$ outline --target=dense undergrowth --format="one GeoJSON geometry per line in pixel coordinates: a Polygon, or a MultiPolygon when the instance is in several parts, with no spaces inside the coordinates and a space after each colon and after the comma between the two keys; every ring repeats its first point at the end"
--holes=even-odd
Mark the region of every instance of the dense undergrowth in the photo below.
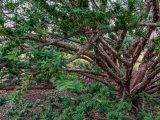
{"type": "MultiPolygon", "coordinates": [[[[131,107],[130,100],[126,99],[123,101],[118,102],[114,96],[115,96],[112,91],[112,89],[104,86],[100,84],[88,84],[90,85],[85,85],[85,91],[78,91],[74,90],[70,91],[73,95],[67,95],[67,91],[65,96],[60,94],[59,93],[54,96],[50,96],[44,101],[39,102],[35,103],[25,103],[21,97],[22,90],[18,92],[5,97],[1,97],[0,101],[0,105],[6,104],[10,103],[10,108],[6,113],[6,118],[9,120],[23,120],[27,118],[29,118],[32,120],[133,120],[134,118],[133,114],[131,114],[131,107]],[[46,104],[41,104],[45,102],[46,104]]],[[[154,112],[142,110],[138,115],[138,119],[141,120],[159,120],[160,116],[156,115],[156,112],[154,112]]],[[[151,108],[152,109],[154,104],[158,104],[152,99],[152,100],[148,98],[147,99],[145,95],[139,94],[141,95],[137,96],[139,99],[143,99],[147,102],[147,108],[151,108]]]]}

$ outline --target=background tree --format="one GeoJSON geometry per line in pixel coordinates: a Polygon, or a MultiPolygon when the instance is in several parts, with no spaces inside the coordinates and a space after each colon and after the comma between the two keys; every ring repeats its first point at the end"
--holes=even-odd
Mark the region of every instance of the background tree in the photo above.
{"type": "Polygon", "coordinates": [[[22,0],[6,1],[1,1],[0,28],[1,43],[0,56],[0,73],[2,81],[1,88],[15,83],[20,84],[27,84],[42,81],[51,81],[64,89],[68,88],[73,89],[80,86],[78,81],[73,81],[76,77],[65,73],[76,73],[99,82],[114,89],[117,100],[123,101],[125,99],[130,99],[132,103],[132,110],[136,113],[144,107],[144,100],[137,98],[138,93],[144,93],[149,96],[159,99],[160,85],[159,79],[160,67],[158,55],[160,47],[160,29],[159,31],[160,23],[160,5],[159,0],[57,0],[53,1],[39,0],[22,0]],[[84,59],[85,65],[70,66],[78,59],[84,59]],[[139,60],[138,68],[134,69],[139,60]]]}

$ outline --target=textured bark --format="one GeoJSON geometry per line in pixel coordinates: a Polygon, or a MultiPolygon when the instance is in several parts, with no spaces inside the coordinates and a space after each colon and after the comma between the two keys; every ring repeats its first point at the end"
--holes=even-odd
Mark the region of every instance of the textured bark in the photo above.
{"type": "MultiPolygon", "coordinates": [[[[62,69],[66,72],[73,72],[84,76],[88,78],[93,79],[107,86],[112,86],[115,90],[115,94],[118,95],[117,99],[123,101],[126,96],[131,98],[132,103],[132,107],[135,113],[141,110],[143,105],[143,101],[139,101],[135,98],[138,93],[143,92],[154,97],[158,98],[157,95],[160,91],[160,64],[159,64],[157,51],[155,50],[157,41],[160,37],[160,35],[153,39],[151,38],[153,33],[157,32],[158,29],[158,34],[160,34],[159,29],[160,25],[159,23],[160,11],[159,0],[149,0],[142,9],[147,13],[142,17],[142,21],[137,24],[137,26],[132,30],[135,31],[141,30],[146,32],[144,35],[135,36],[134,40],[131,41],[128,49],[123,46],[125,40],[129,34],[130,30],[128,28],[131,21],[125,21],[125,27],[120,28],[113,25],[109,25],[109,28],[105,32],[98,28],[93,29],[88,25],[83,28],[80,32],[71,37],[76,38],[82,35],[85,39],[87,41],[81,44],[81,40],[70,40],[69,41],[70,37],[58,36],[55,36],[55,33],[46,33],[52,36],[46,37],[39,37],[38,34],[28,33],[24,34],[25,39],[39,44],[34,48],[41,48],[45,46],[52,45],[58,48],[64,52],[72,54],[72,57],[66,60],[66,66],[62,69]],[[79,58],[81,58],[90,62],[90,64],[95,65],[96,63],[96,67],[100,69],[99,73],[93,68],[82,69],[72,68],[68,68],[67,65],[68,64],[79,58]],[[139,62],[138,68],[134,71],[134,66],[139,62]],[[148,24],[148,17],[152,17],[148,24]],[[114,45],[110,44],[110,39],[114,44],[114,45]],[[140,62],[138,61],[142,55],[142,59],[140,62]],[[48,39],[54,37],[59,39],[48,39]],[[109,40],[105,38],[108,36],[109,40]]],[[[23,42],[20,46],[23,51],[30,50],[35,47],[24,45],[23,42]]],[[[0,63],[0,69],[4,70],[10,62],[0,63]]],[[[98,8],[100,7],[95,0],[91,0],[91,4],[98,8]]],[[[76,16],[71,16],[71,19],[77,21],[75,20],[79,18],[76,16]]],[[[112,0],[110,0],[111,7],[115,7],[112,0]]],[[[12,40],[15,38],[11,34],[8,38],[12,40]]],[[[17,82],[17,80],[10,81],[11,84],[17,82]]],[[[81,4],[80,8],[88,7],[81,4]]],[[[116,21],[113,17],[113,23],[116,23],[116,21]]],[[[32,79],[37,75],[31,75],[32,79]]],[[[72,8],[74,5],[72,2],[71,4],[72,8]]],[[[73,2],[78,4],[78,1],[73,2]]],[[[9,85],[8,83],[5,86],[9,85]]]]}

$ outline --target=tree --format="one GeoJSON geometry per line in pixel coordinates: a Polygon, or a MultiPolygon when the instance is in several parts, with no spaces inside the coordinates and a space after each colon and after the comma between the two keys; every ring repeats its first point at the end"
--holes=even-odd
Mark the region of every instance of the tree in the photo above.
{"type": "MultiPolygon", "coordinates": [[[[7,86],[16,82],[25,84],[27,80],[31,81],[49,80],[53,79],[64,86],[65,79],[74,79],[69,75],[63,75],[66,73],[75,73],[90,78],[114,89],[117,96],[117,99],[122,101],[126,98],[130,98],[132,102],[132,108],[136,115],[143,107],[143,102],[136,97],[140,93],[144,93],[155,98],[159,99],[160,86],[159,81],[160,76],[159,57],[160,23],[160,5],[159,0],[63,0],[48,1],[44,0],[29,0],[25,1],[21,0],[7,1],[1,1],[0,31],[1,41],[1,55],[0,60],[1,78],[6,79],[1,87],[7,86]],[[85,66],[68,66],[78,59],[82,59],[85,60],[85,66]],[[138,69],[134,69],[140,58],[142,58],[138,66],[138,69]]],[[[69,82],[68,86],[72,84],[69,82]]]]}

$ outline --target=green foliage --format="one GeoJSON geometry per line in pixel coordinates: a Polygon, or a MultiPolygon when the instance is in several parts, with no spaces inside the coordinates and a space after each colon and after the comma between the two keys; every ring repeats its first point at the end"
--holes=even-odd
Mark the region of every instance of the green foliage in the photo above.
{"type": "Polygon", "coordinates": [[[77,76],[75,75],[68,75],[64,73],[62,73],[60,77],[59,76],[55,82],[53,81],[57,87],[58,90],[63,91],[67,91],[65,90],[70,91],[81,91],[83,87],[83,85],[84,84],[80,83],[81,82],[77,80],[77,76]]]}
{"type": "Polygon", "coordinates": [[[6,103],[7,100],[6,97],[0,97],[0,106],[1,106],[6,103]]]}
{"type": "Polygon", "coordinates": [[[140,112],[138,118],[144,120],[149,120],[153,119],[153,113],[147,113],[143,111],[144,112],[140,112]]]}
{"type": "Polygon", "coordinates": [[[159,38],[158,40],[154,40],[156,44],[156,51],[159,55],[160,51],[160,45],[159,38]]]}
{"type": "MultiPolygon", "coordinates": [[[[26,116],[30,116],[33,120],[40,120],[38,119],[47,120],[83,120],[84,118],[88,120],[96,119],[96,115],[98,119],[111,120],[131,120],[135,117],[128,114],[126,114],[131,112],[131,103],[128,101],[118,102],[114,97],[112,89],[109,88],[103,85],[97,84],[88,84],[90,85],[85,85],[85,91],[81,91],[73,90],[72,95],[68,95],[66,92],[64,96],[60,95],[60,94],[64,94],[63,92],[54,96],[49,96],[46,101],[41,102],[27,103],[21,101],[20,98],[21,94],[17,92],[17,95],[11,95],[9,96],[10,100],[9,102],[12,106],[8,111],[6,114],[7,119],[8,118],[12,118],[20,120],[23,120],[26,116]],[[43,105],[43,102],[45,102],[45,105],[43,105]]],[[[139,119],[143,120],[158,119],[158,116],[154,116],[154,114],[149,112],[145,112],[143,111],[138,114],[139,119]]]]}
{"type": "Polygon", "coordinates": [[[92,112],[97,112],[99,116],[99,117],[105,119],[105,118],[114,119],[112,120],[119,118],[119,120],[131,119],[129,118],[130,117],[125,115],[125,111],[129,111],[131,107],[129,103],[125,102],[117,103],[117,101],[113,99],[112,91],[111,89],[99,84],[93,84],[85,86],[87,91],[87,93],[85,93],[81,94],[81,91],[77,92],[77,94],[71,97],[58,96],[60,95],[48,97],[47,104],[47,106],[42,106],[38,103],[28,104],[30,103],[23,103],[19,101],[18,104],[15,104],[18,99],[15,99],[16,96],[10,96],[11,100],[15,106],[14,106],[7,112],[7,116],[10,117],[19,119],[23,119],[26,115],[31,115],[33,120],[41,119],[48,120],[75,120],[81,120],[84,118],[90,119],[94,119],[94,114],[92,117],[92,112]],[[31,108],[36,106],[40,106],[39,111],[31,111],[30,107],[31,108]],[[20,108],[22,109],[17,109],[15,108],[20,108]]]}
{"type": "MultiPolygon", "coordinates": [[[[114,96],[111,89],[98,84],[99,85],[87,85],[87,88],[80,82],[75,74],[70,74],[64,70],[68,67],[65,62],[66,54],[74,54],[86,44],[91,34],[86,32],[102,32],[104,38],[111,47],[116,48],[120,40],[115,40],[111,40],[110,36],[112,33],[119,39],[119,34],[123,31],[121,30],[127,31],[126,36],[118,53],[120,57],[122,52],[127,50],[134,41],[146,35],[146,31],[138,28],[140,23],[145,16],[143,7],[146,1],[142,0],[111,0],[111,4],[109,0],[95,0],[95,3],[92,3],[87,0],[54,0],[54,2],[51,0],[2,0],[0,15],[0,40],[2,37],[2,42],[0,45],[0,63],[7,62],[9,63],[0,71],[0,78],[10,79],[19,78],[16,84],[22,89],[7,97],[2,97],[0,100],[0,105],[7,103],[11,104],[12,108],[8,111],[7,116],[12,119],[22,119],[27,115],[32,116],[32,120],[37,120],[41,119],[48,120],[81,120],[84,118],[93,119],[94,114],[98,114],[100,120],[105,118],[113,120],[129,120],[132,116],[127,115],[127,112],[131,112],[132,106],[130,101],[119,102],[114,96]],[[38,103],[30,104],[23,103],[22,96],[27,90],[27,86],[31,84],[36,85],[44,82],[49,81],[53,83],[59,91],[67,91],[74,92],[75,96],[73,97],[68,97],[56,96],[48,98],[48,106],[42,106],[39,112],[31,111],[30,108],[40,105],[38,103]],[[61,45],[54,46],[52,42],[64,37],[68,39],[63,40],[61,45]],[[87,94],[81,94],[85,89],[87,90],[87,94]],[[57,107],[57,102],[61,105],[57,107]],[[11,26],[8,25],[10,22],[11,26]]],[[[102,70],[97,64],[96,62],[92,62],[92,64],[81,61],[74,61],[73,66],[78,69],[93,70],[99,74],[102,70]]],[[[149,114],[143,111],[139,115],[139,119],[152,119],[153,113],[149,114]]],[[[92,54],[94,49],[93,45],[87,50],[87,54],[93,55],[92,60],[96,57],[92,54]]],[[[138,100],[142,100],[146,95],[142,94],[134,97],[138,100]]],[[[160,43],[156,41],[157,46],[156,49],[159,54],[160,52],[160,43]]],[[[109,55],[110,53],[106,51],[100,43],[100,47],[109,55]]],[[[148,17],[145,22],[151,22],[148,17]]],[[[122,64],[116,63],[121,67],[124,68],[122,64]]],[[[150,102],[149,106],[153,106],[154,103],[150,102]]],[[[115,59],[114,56],[110,56],[111,59],[115,59]]]]}
{"type": "Polygon", "coordinates": [[[1,14],[0,16],[0,26],[2,27],[3,26],[5,21],[4,20],[3,16],[1,14]]]}
{"type": "MultiPolygon", "coordinates": [[[[66,50],[57,48],[50,45],[38,47],[40,45],[33,41],[29,41],[25,36],[26,33],[32,33],[43,39],[45,38],[53,40],[58,38],[60,34],[60,36],[70,36],[72,40],[76,40],[82,44],[75,47],[80,47],[86,43],[88,37],[83,33],[91,29],[98,31],[102,31],[107,33],[113,29],[122,29],[120,30],[128,29],[132,32],[133,29],[136,28],[142,15],[137,11],[140,1],[126,0],[126,6],[121,5],[121,3],[117,1],[113,2],[115,4],[111,10],[107,0],[103,0],[97,1],[98,7],[88,5],[88,0],[72,1],[74,0],[67,0],[60,2],[47,2],[44,0],[31,0],[30,2],[22,0],[17,0],[15,1],[4,1],[2,6],[4,10],[8,12],[13,15],[6,16],[2,11],[0,15],[0,30],[2,29],[3,34],[2,35],[5,39],[2,46],[0,50],[0,56],[1,54],[0,62],[9,61],[8,69],[1,72],[6,75],[11,74],[19,77],[22,73],[26,73],[28,76],[22,79],[32,79],[32,82],[36,83],[46,80],[54,80],[58,79],[58,83],[62,85],[66,84],[66,79],[69,85],[74,84],[73,80],[67,80],[71,78],[64,77],[62,78],[57,77],[65,72],[61,69],[65,66],[64,59],[64,55],[63,51],[70,52],[66,50]],[[33,79],[30,75],[38,71],[40,73],[33,79]],[[8,27],[5,25],[9,20],[13,27],[8,27]],[[111,25],[112,18],[115,18],[115,24],[111,25]],[[22,45],[27,46],[25,49],[22,45]],[[21,59],[21,56],[25,56],[25,57],[21,59]],[[61,79],[64,83],[60,82],[61,79]]],[[[85,65],[79,66],[86,68],[95,68],[99,71],[98,67],[95,65],[85,65]]],[[[113,42],[106,36],[106,40],[111,46],[116,47],[114,42],[113,42]]],[[[89,51],[93,51],[92,47],[89,51]]],[[[121,53],[121,51],[118,52],[121,53]]]]}

